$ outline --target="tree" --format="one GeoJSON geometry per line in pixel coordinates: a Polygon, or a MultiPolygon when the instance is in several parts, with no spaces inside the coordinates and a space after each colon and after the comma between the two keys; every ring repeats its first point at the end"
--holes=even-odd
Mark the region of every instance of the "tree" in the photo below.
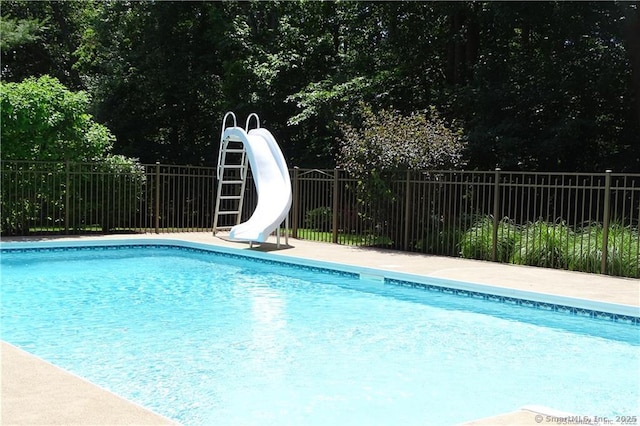
{"type": "Polygon", "coordinates": [[[44,29],[44,23],[35,19],[15,19],[7,16],[0,19],[0,50],[4,52],[26,45],[34,43],[40,38],[40,34],[44,29]]]}
{"type": "Polygon", "coordinates": [[[632,84],[635,101],[635,109],[637,122],[640,126],[640,4],[637,2],[621,3],[625,20],[624,30],[626,50],[630,60],[631,68],[632,84]]]}
{"type": "Polygon", "coordinates": [[[21,0],[3,0],[1,11],[2,44],[1,45],[2,79],[6,81],[19,82],[28,77],[36,77],[50,75],[57,78],[67,87],[74,89],[84,88],[81,77],[76,68],[77,57],[75,53],[86,24],[86,15],[92,11],[96,3],[92,1],[67,1],[57,0],[37,2],[21,0]]]}
{"type": "Polygon", "coordinates": [[[145,162],[204,164],[213,162],[216,138],[219,131],[219,121],[229,104],[222,92],[222,66],[227,54],[223,46],[228,42],[223,35],[227,24],[222,2],[110,2],[101,4],[96,9],[89,28],[83,35],[79,50],[79,68],[87,77],[89,90],[94,94],[96,117],[107,124],[117,137],[115,148],[120,153],[141,158],[145,162]]]}
{"type": "Polygon", "coordinates": [[[341,60],[340,21],[342,17],[342,4],[334,2],[250,2],[228,7],[226,13],[234,18],[232,27],[228,29],[227,36],[230,40],[230,50],[223,77],[224,92],[228,98],[240,100],[238,105],[241,113],[260,111],[260,115],[282,144],[285,153],[295,165],[316,167],[331,166],[335,164],[335,137],[337,133],[332,123],[335,118],[335,108],[322,108],[327,115],[314,111],[310,114],[300,111],[300,103],[306,102],[295,95],[306,91],[307,86],[319,86],[330,76],[335,74],[341,60]]]}
{"type": "Polygon", "coordinates": [[[639,170],[637,134],[640,129],[633,115],[633,94],[630,63],[623,41],[624,20],[620,8],[614,3],[585,2],[581,3],[486,3],[476,12],[482,35],[478,57],[472,81],[451,89],[451,107],[454,114],[465,121],[469,139],[469,156],[472,166],[482,168],[500,167],[513,170],[603,171],[608,168],[619,170],[639,170]]]}
{"type": "Polygon", "coordinates": [[[151,2],[61,1],[39,2],[7,0],[2,3],[2,76],[5,81],[19,81],[28,76],[53,75],[70,89],[86,89],[92,96],[91,112],[117,135],[114,151],[151,162],[213,164],[221,116],[229,109],[243,116],[256,111],[280,141],[290,162],[299,166],[326,167],[336,164],[340,131],[337,121],[358,127],[360,102],[407,116],[434,106],[443,119],[463,122],[468,142],[469,167],[539,170],[638,170],[640,166],[640,95],[637,29],[640,21],[637,2],[368,2],[251,1],[247,2],[151,2]]]}

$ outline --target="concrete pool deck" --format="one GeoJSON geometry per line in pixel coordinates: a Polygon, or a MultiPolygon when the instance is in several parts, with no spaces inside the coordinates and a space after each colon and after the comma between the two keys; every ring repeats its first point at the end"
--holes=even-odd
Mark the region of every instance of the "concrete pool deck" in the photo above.
{"type": "MultiPolygon", "coordinates": [[[[96,241],[144,239],[150,242],[157,240],[176,240],[208,244],[250,251],[265,251],[271,254],[338,263],[473,283],[510,290],[530,292],[594,302],[625,305],[638,315],[640,311],[640,280],[496,263],[346,246],[293,239],[289,239],[289,245],[276,248],[274,237],[267,243],[250,248],[248,244],[225,241],[208,233],[177,233],[173,234],[120,235],[69,237],[4,238],[1,242],[96,241]]],[[[120,424],[172,424],[171,420],[164,418],[4,342],[1,347],[2,355],[2,386],[0,423],[4,425],[61,424],[95,425],[120,424]]],[[[562,414],[543,407],[530,406],[526,407],[513,407],[514,412],[467,423],[475,425],[539,424],[550,421],[547,416],[561,417],[562,414]]],[[[600,415],[600,413],[575,413],[589,415],[600,415]]],[[[552,408],[562,410],[563,406],[552,408]]]]}

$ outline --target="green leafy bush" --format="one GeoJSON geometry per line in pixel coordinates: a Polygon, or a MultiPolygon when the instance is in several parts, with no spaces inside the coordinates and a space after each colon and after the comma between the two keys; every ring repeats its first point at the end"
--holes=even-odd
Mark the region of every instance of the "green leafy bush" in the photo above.
{"type": "Polygon", "coordinates": [[[327,207],[320,207],[315,209],[311,210],[306,213],[305,222],[307,228],[313,229],[319,231],[328,231],[332,229],[333,218],[333,214],[331,208],[327,207]]]}
{"type": "Polygon", "coordinates": [[[135,160],[119,155],[109,155],[100,162],[89,164],[78,164],[79,169],[74,175],[69,187],[71,205],[67,207],[75,211],[70,217],[76,221],[70,225],[77,228],[88,225],[100,225],[103,232],[108,232],[114,229],[132,227],[133,218],[138,211],[146,180],[143,166],[139,164],[135,160]],[[92,223],[87,223],[88,219],[92,223]]]}
{"type": "Polygon", "coordinates": [[[420,252],[439,255],[454,256],[459,255],[458,251],[463,234],[462,229],[455,225],[441,225],[439,226],[430,226],[428,232],[425,232],[424,238],[420,239],[414,243],[414,249],[420,252]]]}
{"type": "Polygon", "coordinates": [[[104,157],[112,148],[114,137],[106,127],[93,121],[92,115],[87,113],[91,101],[85,92],[71,92],[56,79],[46,75],[39,78],[29,78],[19,83],[0,82],[0,97],[2,153],[2,160],[70,161],[94,161],[104,157]]]}

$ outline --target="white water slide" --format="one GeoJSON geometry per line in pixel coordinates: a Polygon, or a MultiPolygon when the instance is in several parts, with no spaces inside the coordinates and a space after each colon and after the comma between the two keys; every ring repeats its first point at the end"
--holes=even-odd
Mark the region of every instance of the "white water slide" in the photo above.
{"type": "MultiPolygon", "coordinates": [[[[251,170],[257,193],[257,207],[249,219],[232,227],[229,233],[229,239],[239,241],[264,242],[286,219],[292,203],[292,196],[291,183],[287,164],[280,148],[272,134],[267,129],[261,128],[257,115],[251,114],[247,120],[247,130],[236,126],[234,115],[234,126],[224,129],[221,138],[221,153],[218,160],[218,178],[222,179],[225,163],[225,156],[222,150],[228,141],[242,142],[251,170]],[[248,130],[249,121],[254,116],[256,120],[257,128],[248,130]]],[[[242,202],[237,212],[239,222],[242,202]]],[[[242,186],[242,193],[244,190],[245,169],[242,186]]],[[[218,198],[222,191],[218,190],[218,198]]]]}

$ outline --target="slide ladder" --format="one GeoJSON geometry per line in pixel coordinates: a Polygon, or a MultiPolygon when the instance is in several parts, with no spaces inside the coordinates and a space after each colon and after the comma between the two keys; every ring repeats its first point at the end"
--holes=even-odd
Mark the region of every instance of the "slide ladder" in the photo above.
{"type": "MultiPolygon", "coordinates": [[[[228,231],[234,226],[240,223],[244,198],[248,168],[248,159],[245,147],[241,139],[231,136],[223,137],[228,117],[233,118],[233,127],[237,127],[236,118],[234,112],[227,112],[223,120],[217,166],[216,170],[218,182],[213,228],[214,235],[219,231],[228,231]]],[[[247,128],[249,123],[250,115],[247,121],[247,128]]]]}

